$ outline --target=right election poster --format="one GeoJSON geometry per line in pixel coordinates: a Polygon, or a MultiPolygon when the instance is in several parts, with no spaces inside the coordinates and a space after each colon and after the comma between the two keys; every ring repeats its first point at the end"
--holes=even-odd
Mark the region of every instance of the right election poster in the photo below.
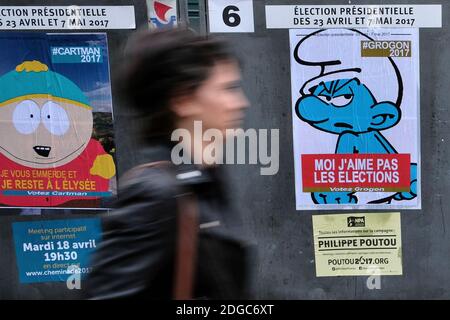
{"type": "Polygon", "coordinates": [[[345,209],[421,209],[420,187],[419,74],[419,30],[410,28],[384,29],[290,29],[292,106],[296,201],[296,210],[345,209]]]}

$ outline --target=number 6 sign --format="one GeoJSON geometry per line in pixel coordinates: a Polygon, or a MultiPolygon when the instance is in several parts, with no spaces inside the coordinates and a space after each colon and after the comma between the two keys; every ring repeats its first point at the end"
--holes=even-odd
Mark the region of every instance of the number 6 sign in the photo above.
{"type": "Polygon", "coordinates": [[[211,33],[218,32],[226,33],[231,32],[254,32],[253,2],[253,0],[208,0],[209,22],[209,30],[211,33]]]}

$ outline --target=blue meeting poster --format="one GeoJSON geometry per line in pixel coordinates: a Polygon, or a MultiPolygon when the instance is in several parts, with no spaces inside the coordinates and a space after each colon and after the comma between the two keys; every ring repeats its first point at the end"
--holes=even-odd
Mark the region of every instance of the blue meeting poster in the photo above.
{"type": "Polygon", "coordinates": [[[87,218],[83,219],[48,220],[38,221],[16,222],[12,224],[18,270],[20,283],[56,282],[61,281],[67,281],[68,278],[75,273],[80,274],[81,278],[91,271],[90,257],[96,248],[101,239],[101,222],[100,218],[87,218]]]}

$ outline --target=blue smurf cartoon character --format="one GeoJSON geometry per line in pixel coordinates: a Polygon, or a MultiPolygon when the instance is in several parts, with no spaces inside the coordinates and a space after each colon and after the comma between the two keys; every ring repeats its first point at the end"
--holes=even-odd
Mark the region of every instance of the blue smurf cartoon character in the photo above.
{"type": "MultiPolygon", "coordinates": [[[[317,73],[303,85],[300,91],[301,95],[295,105],[295,111],[298,118],[319,130],[338,135],[335,153],[340,154],[350,154],[354,153],[369,154],[392,154],[397,152],[381,132],[398,124],[401,118],[401,105],[403,94],[403,81],[399,70],[393,59],[389,57],[379,58],[367,58],[361,57],[360,50],[361,40],[375,40],[357,30],[341,30],[337,32],[351,36],[341,41],[341,45],[334,46],[329,44],[337,39],[335,30],[318,30],[303,38],[296,46],[294,52],[294,57],[297,63],[315,69],[317,73]],[[382,72],[383,84],[379,83],[380,75],[375,75],[376,72],[382,72]]],[[[314,203],[319,204],[356,204],[359,200],[354,192],[313,192],[311,196],[314,203]]],[[[410,200],[417,196],[417,165],[412,163],[410,169],[410,191],[396,193],[386,198],[374,200],[368,203],[389,203],[393,201],[410,200]]]]}

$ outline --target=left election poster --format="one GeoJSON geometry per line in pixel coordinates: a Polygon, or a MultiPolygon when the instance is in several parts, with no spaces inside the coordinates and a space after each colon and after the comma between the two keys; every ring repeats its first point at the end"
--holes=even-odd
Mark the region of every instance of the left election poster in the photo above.
{"type": "Polygon", "coordinates": [[[0,38],[0,47],[9,49],[0,51],[0,207],[31,207],[50,208],[55,207],[105,209],[110,198],[116,193],[115,164],[114,158],[115,148],[111,90],[107,38],[106,33],[72,34],[26,33],[1,33],[0,38]]]}

